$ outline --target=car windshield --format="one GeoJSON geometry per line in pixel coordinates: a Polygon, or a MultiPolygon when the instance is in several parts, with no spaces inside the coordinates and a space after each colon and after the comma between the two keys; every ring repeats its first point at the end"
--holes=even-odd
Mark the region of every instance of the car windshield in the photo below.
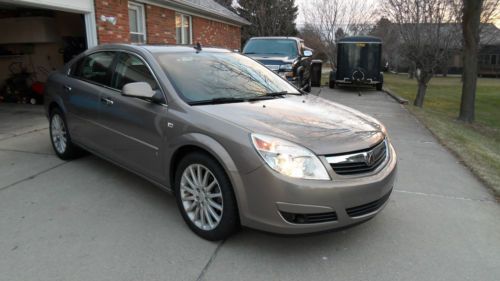
{"type": "Polygon", "coordinates": [[[293,58],[297,57],[297,44],[295,40],[287,39],[251,39],[246,45],[243,51],[243,54],[260,54],[277,55],[286,56],[289,58],[293,58]]]}
{"type": "Polygon", "coordinates": [[[203,51],[197,52],[192,52],[170,53],[161,53],[156,55],[157,59],[176,90],[187,103],[195,104],[197,102],[216,100],[248,100],[276,96],[277,93],[288,94],[300,94],[297,89],[261,64],[249,58],[239,54],[224,52],[207,52],[203,51]]]}

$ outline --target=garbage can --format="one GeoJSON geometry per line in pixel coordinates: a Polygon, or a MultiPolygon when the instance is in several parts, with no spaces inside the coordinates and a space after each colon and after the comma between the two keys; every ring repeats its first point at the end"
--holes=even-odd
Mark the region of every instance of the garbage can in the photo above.
{"type": "Polygon", "coordinates": [[[311,86],[314,87],[320,87],[321,85],[322,64],[322,60],[312,60],[311,65],[311,86]]]}

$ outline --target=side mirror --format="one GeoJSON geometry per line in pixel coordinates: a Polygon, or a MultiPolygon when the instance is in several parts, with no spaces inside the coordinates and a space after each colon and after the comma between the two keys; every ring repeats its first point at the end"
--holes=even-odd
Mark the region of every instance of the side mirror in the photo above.
{"type": "Polygon", "coordinates": [[[313,52],[309,50],[305,50],[304,52],[304,56],[307,57],[311,57],[313,54],[313,52]]]}
{"type": "Polygon", "coordinates": [[[132,82],[134,83],[129,83],[124,85],[122,89],[122,95],[126,96],[142,98],[152,99],[153,97],[156,93],[151,87],[149,83],[145,82],[132,82]]]}

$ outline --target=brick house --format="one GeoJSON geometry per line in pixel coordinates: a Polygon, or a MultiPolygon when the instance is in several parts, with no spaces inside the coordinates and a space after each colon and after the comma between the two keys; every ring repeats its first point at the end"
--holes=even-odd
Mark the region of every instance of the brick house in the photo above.
{"type": "Polygon", "coordinates": [[[218,46],[233,49],[240,49],[241,35],[241,26],[249,24],[249,22],[211,0],[137,0],[133,1],[119,0],[95,0],[95,14],[97,26],[97,35],[99,44],[108,43],[137,43],[160,44],[193,44],[199,42],[203,45],[218,46]]]}

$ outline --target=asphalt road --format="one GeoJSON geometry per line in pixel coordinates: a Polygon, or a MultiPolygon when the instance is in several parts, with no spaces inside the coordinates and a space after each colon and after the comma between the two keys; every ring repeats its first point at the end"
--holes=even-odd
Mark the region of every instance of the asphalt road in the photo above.
{"type": "Polygon", "coordinates": [[[207,242],[192,234],[179,216],[173,197],[140,178],[94,156],[88,156],[75,161],[64,162],[55,157],[49,142],[47,124],[40,107],[0,105],[0,280],[95,281],[103,280],[136,281],[161,280],[421,280],[500,280],[500,208],[489,191],[413,117],[405,109],[381,92],[364,90],[360,96],[354,91],[331,90],[323,88],[319,95],[371,114],[386,124],[398,153],[399,173],[394,192],[385,210],[369,222],[343,231],[300,237],[283,237],[246,229],[223,243],[207,242]]]}

